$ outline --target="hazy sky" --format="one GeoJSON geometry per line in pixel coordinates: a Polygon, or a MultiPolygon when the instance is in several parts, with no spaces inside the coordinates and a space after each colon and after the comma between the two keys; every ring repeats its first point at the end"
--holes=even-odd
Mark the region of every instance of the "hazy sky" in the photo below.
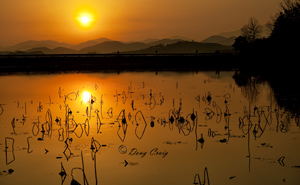
{"type": "Polygon", "coordinates": [[[177,35],[200,41],[212,35],[222,33],[220,32],[234,31],[238,29],[247,22],[250,16],[256,17],[261,24],[265,24],[270,18],[270,16],[275,14],[278,8],[278,4],[282,0],[0,0],[0,46],[5,47],[29,40],[53,40],[73,44],[78,44],[85,41],[105,37],[113,40],[128,41],[138,41],[150,38],[156,38],[160,39],[177,35]],[[89,21],[86,25],[79,20],[84,16],[88,16],[89,21]]]}

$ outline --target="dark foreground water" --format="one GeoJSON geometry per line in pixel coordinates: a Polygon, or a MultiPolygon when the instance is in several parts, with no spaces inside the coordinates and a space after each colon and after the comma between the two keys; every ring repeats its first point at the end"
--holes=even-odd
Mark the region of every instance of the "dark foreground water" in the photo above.
{"type": "Polygon", "coordinates": [[[209,184],[215,185],[226,184],[240,185],[255,184],[298,184],[300,180],[300,134],[298,117],[279,106],[275,98],[273,89],[266,83],[247,83],[243,86],[238,86],[234,77],[235,71],[217,73],[213,71],[196,73],[152,72],[69,74],[43,75],[14,75],[0,76],[0,184],[47,184],[51,185],[70,184],[138,184],[151,185],[174,184],[178,185],[209,184]]]}

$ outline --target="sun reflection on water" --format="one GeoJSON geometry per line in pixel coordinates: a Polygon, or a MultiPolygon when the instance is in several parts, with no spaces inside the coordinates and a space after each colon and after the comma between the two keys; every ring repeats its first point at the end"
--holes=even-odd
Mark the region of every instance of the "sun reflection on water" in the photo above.
{"type": "MultiPolygon", "coordinates": [[[[9,77],[0,77],[0,83],[5,89],[0,92],[0,148],[4,148],[0,154],[0,184],[40,184],[44,182],[51,184],[73,184],[77,182],[84,185],[86,179],[91,184],[120,184],[126,182],[133,184],[148,182],[152,184],[178,184],[200,183],[200,179],[212,180],[215,184],[248,184],[255,184],[257,177],[262,183],[266,183],[276,175],[291,173],[289,181],[297,181],[298,175],[294,173],[299,164],[299,151],[295,150],[299,143],[299,129],[294,120],[277,106],[267,85],[244,88],[248,95],[238,87],[232,77],[234,72],[222,72],[218,79],[213,71],[194,73],[159,73],[81,74],[9,77]],[[251,102],[250,95],[258,97],[259,101],[251,102]],[[284,163],[295,166],[289,169],[283,168],[284,163]],[[263,178],[258,178],[256,174],[264,174],[263,178]],[[38,178],[31,171],[39,172],[38,178]],[[273,169],[270,164],[279,166],[273,169]],[[36,163],[44,163],[41,167],[36,163]],[[269,171],[265,173],[260,169],[269,171]],[[44,86],[46,80],[48,86],[44,86]],[[254,88],[258,91],[250,90],[254,88]]],[[[276,184],[280,184],[283,179],[278,179],[276,184]]]]}
{"type": "Polygon", "coordinates": [[[88,91],[84,91],[82,95],[82,101],[86,103],[88,103],[90,101],[91,97],[90,93],[88,91]]]}

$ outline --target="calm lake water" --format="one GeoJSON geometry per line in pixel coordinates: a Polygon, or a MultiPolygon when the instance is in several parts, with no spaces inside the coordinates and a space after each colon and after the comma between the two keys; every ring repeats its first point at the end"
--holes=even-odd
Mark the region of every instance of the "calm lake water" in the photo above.
{"type": "Polygon", "coordinates": [[[267,83],[251,83],[247,86],[240,87],[236,84],[233,71],[216,73],[212,71],[195,73],[159,72],[98,73],[38,75],[18,75],[0,76],[0,184],[47,184],[51,185],[72,184],[103,184],[107,185],[124,184],[164,185],[169,184],[181,185],[206,184],[216,185],[227,184],[237,185],[254,184],[298,184],[300,180],[300,140],[299,119],[279,106],[274,98],[273,92],[267,83]]]}

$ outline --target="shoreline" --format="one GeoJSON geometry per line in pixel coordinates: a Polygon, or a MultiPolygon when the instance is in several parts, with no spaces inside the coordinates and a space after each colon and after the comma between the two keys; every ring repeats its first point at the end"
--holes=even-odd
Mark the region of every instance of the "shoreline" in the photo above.
{"type": "Polygon", "coordinates": [[[187,71],[210,70],[233,70],[239,68],[240,61],[242,60],[243,56],[233,53],[192,53],[194,54],[187,53],[185,54],[93,54],[49,55],[0,55],[0,73],[2,74],[18,72],[23,72],[27,73],[34,72],[47,72],[51,73],[62,72],[76,71],[80,72],[115,71],[119,72],[124,71],[187,71]]]}

